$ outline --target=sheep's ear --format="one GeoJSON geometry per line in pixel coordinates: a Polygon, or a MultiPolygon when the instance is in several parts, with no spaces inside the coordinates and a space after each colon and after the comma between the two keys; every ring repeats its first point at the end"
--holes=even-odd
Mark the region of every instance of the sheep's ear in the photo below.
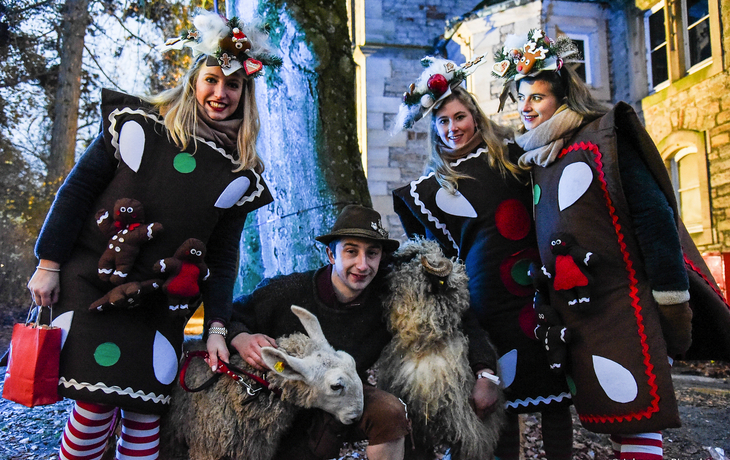
{"type": "Polygon", "coordinates": [[[288,379],[308,381],[310,372],[301,359],[287,355],[286,353],[278,349],[271,347],[262,347],[261,354],[263,360],[272,371],[288,379]]]}
{"type": "Polygon", "coordinates": [[[291,309],[294,314],[298,316],[308,335],[314,342],[321,342],[328,343],[324,335],[319,322],[315,315],[310,312],[310,311],[292,304],[291,309]]]}

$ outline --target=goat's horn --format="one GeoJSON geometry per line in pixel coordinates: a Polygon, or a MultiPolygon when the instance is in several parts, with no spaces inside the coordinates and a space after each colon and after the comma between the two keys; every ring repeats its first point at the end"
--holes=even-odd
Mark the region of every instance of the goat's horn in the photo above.
{"type": "Polygon", "coordinates": [[[443,259],[441,262],[434,266],[427,260],[426,256],[421,256],[421,263],[425,268],[427,272],[440,277],[445,277],[449,275],[452,271],[453,265],[451,261],[447,259],[443,259]]]}

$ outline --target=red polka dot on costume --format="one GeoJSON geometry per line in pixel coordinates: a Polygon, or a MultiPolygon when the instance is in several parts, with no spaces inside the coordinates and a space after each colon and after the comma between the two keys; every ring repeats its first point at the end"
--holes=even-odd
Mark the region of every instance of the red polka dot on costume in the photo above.
{"type": "Polygon", "coordinates": [[[504,237],[510,240],[519,240],[527,236],[531,227],[531,218],[525,206],[518,199],[508,199],[498,205],[495,215],[495,221],[498,232],[504,237]]]}
{"type": "Polygon", "coordinates": [[[534,340],[538,340],[536,339],[534,331],[537,325],[537,316],[532,304],[531,302],[523,307],[519,314],[518,319],[519,325],[523,333],[528,337],[534,340]]]}

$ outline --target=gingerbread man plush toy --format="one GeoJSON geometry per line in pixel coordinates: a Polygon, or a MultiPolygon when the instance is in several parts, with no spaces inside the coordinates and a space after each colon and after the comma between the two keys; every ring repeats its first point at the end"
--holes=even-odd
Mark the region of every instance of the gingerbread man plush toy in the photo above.
{"type": "Polygon", "coordinates": [[[176,251],[173,257],[160,260],[154,266],[155,271],[168,276],[162,287],[163,292],[167,293],[169,309],[182,314],[189,314],[189,305],[200,293],[200,283],[204,281],[209,277],[210,273],[204,261],[206,249],[204,242],[194,238],[189,238],[176,251]]]}
{"type": "Polygon", "coordinates": [[[590,307],[590,294],[593,281],[592,275],[588,269],[596,263],[596,255],[584,249],[579,246],[574,236],[564,232],[553,234],[551,241],[551,250],[555,258],[553,264],[546,264],[547,274],[551,274],[555,291],[567,297],[569,305],[580,311],[588,311],[590,307]]]}
{"type": "Polygon", "coordinates": [[[96,213],[96,221],[100,229],[109,239],[107,246],[98,263],[98,277],[104,281],[108,281],[115,285],[120,285],[125,282],[140,250],[140,246],[163,231],[163,226],[159,223],[144,224],[144,208],[141,202],[130,198],[120,198],[115,203],[112,215],[106,209],[102,209],[96,213]]]}

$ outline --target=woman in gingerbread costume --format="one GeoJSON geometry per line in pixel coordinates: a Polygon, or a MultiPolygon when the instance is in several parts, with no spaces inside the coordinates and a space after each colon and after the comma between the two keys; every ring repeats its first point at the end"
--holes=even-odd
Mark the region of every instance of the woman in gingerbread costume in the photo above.
{"type": "Polygon", "coordinates": [[[561,374],[550,369],[545,349],[535,335],[537,319],[532,303],[534,290],[528,271],[531,264],[539,261],[530,211],[531,195],[526,175],[514,164],[522,151],[511,140],[512,132],[493,123],[482,113],[473,97],[459,85],[485,58],[477,58],[461,66],[442,59],[426,58],[427,68],[406,94],[399,114],[398,127],[406,128],[426,114],[431,112],[431,156],[426,175],[394,191],[394,206],[409,237],[420,235],[439,241],[445,252],[464,260],[469,278],[470,304],[500,353],[500,377],[507,399],[508,420],[495,453],[501,459],[518,459],[520,449],[518,413],[542,412],[544,444],[548,459],[571,459],[572,427],[569,390],[561,374]]]}
{"type": "Polygon", "coordinates": [[[263,32],[233,20],[228,21],[213,13],[200,13],[194,20],[196,30],[186,31],[182,37],[168,41],[166,49],[191,47],[198,58],[179,86],[147,99],[104,90],[102,94],[102,132],[79,160],[60,189],[35,246],[40,263],[28,286],[38,305],[53,305],[54,324],[63,329],[59,394],[77,401],[62,437],[60,459],[97,458],[103,453],[115,409],[120,408],[123,429],[116,458],[135,456],[157,457],[160,415],[169,406],[170,390],[176,375],[185,322],[200,303],[201,296],[189,298],[165,284],[166,277],[180,275],[158,268],[182,258],[177,251],[195,250],[199,286],[184,293],[201,291],[209,328],[206,334],[211,367],[215,370],[219,359],[229,358],[225,344],[226,324],[230,317],[240,238],[247,214],[273,200],[261,176],[263,164],[254,150],[259,127],[253,80],[265,65],[279,65],[263,32]],[[131,270],[117,270],[119,275],[110,282],[105,264],[98,268],[100,258],[107,248],[123,251],[131,232],[149,224],[148,238],[141,239],[131,270]],[[144,221],[133,228],[122,222],[120,212],[137,212],[138,204],[115,207],[115,202],[126,197],[144,206],[144,221]],[[112,239],[99,229],[111,218],[121,220],[112,239]],[[153,223],[163,229],[152,233],[153,223]]]}
{"type": "Polygon", "coordinates": [[[494,74],[507,79],[505,92],[515,89],[524,130],[515,140],[525,151],[518,164],[531,172],[536,233],[551,308],[556,310],[570,334],[566,375],[582,425],[595,432],[610,433],[617,459],[660,460],[663,454],[661,430],[679,426],[680,422],[670,374],[671,358],[686,356],[691,343],[693,310],[689,307],[690,292],[704,303],[693,311],[702,313],[705,305],[725,305],[714,311],[728,316],[727,307],[705,265],[679,221],[671,184],[661,158],[632,108],[623,102],[608,110],[594,100],[585,84],[562,61],[574,52],[568,37],[553,41],[537,28],[524,37],[510,36],[497,57],[494,74]]]}

